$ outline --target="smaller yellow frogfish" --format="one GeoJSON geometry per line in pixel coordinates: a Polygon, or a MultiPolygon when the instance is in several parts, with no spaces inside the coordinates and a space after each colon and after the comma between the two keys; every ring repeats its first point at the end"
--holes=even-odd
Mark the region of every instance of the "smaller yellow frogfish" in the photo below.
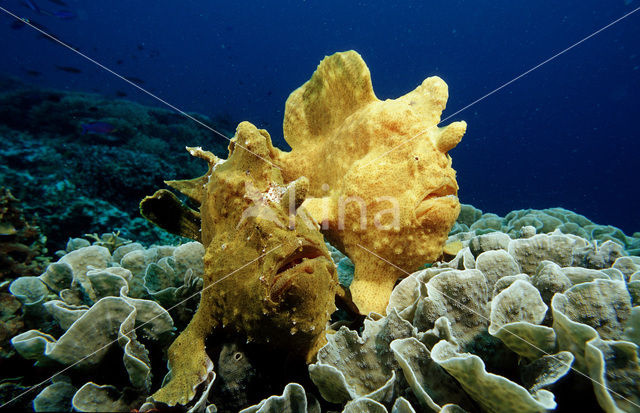
{"type": "Polygon", "coordinates": [[[253,342],[283,349],[305,361],[310,361],[325,342],[325,328],[335,307],[335,297],[339,289],[336,270],[316,223],[306,217],[302,206],[309,184],[306,178],[301,177],[285,185],[280,169],[272,162],[276,153],[268,133],[247,122],[241,122],[229,146],[229,157],[225,161],[200,148],[187,148],[192,155],[207,160],[210,170],[203,176],[192,180],[168,181],[169,185],[183,193],[200,208],[196,211],[187,207],[169,190],[160,190],[142,201],[140,207],[142,215],[168,231],[201,241],[206,248],[204,285],[198,310],[189,324],[169,348],[168,356],[172,379],[152,396],[154,400],[170,405],[187,404],[194,397],[199,386],[214,367],[206,351],[205,340],[220,330],[230,331],[253,342]]]}

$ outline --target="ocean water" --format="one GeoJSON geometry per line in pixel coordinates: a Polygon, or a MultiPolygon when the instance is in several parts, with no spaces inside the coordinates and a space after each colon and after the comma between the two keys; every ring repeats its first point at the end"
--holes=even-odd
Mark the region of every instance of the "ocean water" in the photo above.
{"type": "MultiPolygon", "coordinates": [[[[379,98],[395,98],[415,88],[426,76],[439,75],[449,84],[450,98],[442,119],[468,121],[468,132],[452,154],[458,175],[461,201],[501,215],[513,209],[561,206],[587,216],[595,222],[617,226],[630,234],[640,229],[638,163],[639,143],[636,123],[640,116],[640,14],[635,13],[604,29],[640,5],[635,1],[566,1],[516,2],[501,0],[490,2],[456,1],[275,1],[271,2],[139,1],[96,2],[67,0],[67,7],[44,0],[35,3],[47,11],[69,10],[76,16],[69,20],[34,12],[19,0],[3,0],[0,5],[15,15],[33,20],[86,55],[119,74],[144,80],[141,86],[180,109],[226,119],[232,125],[246,119],[270,132],[276,144],[286,148],[281,131],[284,103],[289,93],[307,80],[323,56],[353,48],[361,54],[371,70],[374,89],[379,98]]],[[[44,39],[30,27],[11,31],[15,18],[0,11],[1,73],[19,77],[32,84],[72,91],[95,91],[113,97],[117,91],[127,93],[127,99],[155,105],[162,104],[72,51],[44,39]],[[72,66],[82,71],[78,74],[57,70],[55,66],[72,66]]]]}

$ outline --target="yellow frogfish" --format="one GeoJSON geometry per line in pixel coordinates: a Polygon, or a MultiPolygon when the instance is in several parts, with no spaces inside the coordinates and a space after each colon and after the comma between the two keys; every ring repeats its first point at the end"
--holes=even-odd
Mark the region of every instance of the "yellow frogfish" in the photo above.
{"type": "Polygon", "coordinates": [[[349,256],[355,266],[354,278],[350,288],[351,298],[362,315],[372,311],[384,314],[392,290],[397,280],[440,256],[448,234],[459,214],[458,187],[449,151],[459,143],[466,130],[466,123],[462,120],[439,128],[440,117],[448,98],[447,84],[438,77],[430,77],[414,90],[397,99],[380,100],[374,95],[369,69],[355,50],[327,56],[320,64],[310,80],[292,93],[285,104],[284,137],[291,147],[291,152],[278,151],[277,162],[282,167],[285,182],[291,182],[304,175],[310,180],[309,197],[303,204],[314,219],[322,223],[322,231],[330,242],[349,256]]]}
{"type": "Polygon", "coordinates": [[[171,405],[186,404],[193,398],[199,385],[204,382],[213,365],[206,351],[205,340],[219,329],[225,329],[256,343],[283,349],[303,360],[310,361],[320,347],[326,343],[325,328],[335,307],[335,297],[338,290],[337,274],[322,235],[313,221],[305,218],[303,203],[309,184],[303,176],[284,185],[281,170],[273,163],[276,153],[268,133],[247,122],[241,122],[229,146],[228,160],[218,159],[215,155],[200,148],[188,148],[191,154],[208,162],[209,170],[204,176],[190,180],[166,182],[200,206],[198,211],[188,208],[169,190],[161,190],[141,202],[141,214],[167,231],[200,240],[206,248],[204,260],[205,266],[204,285],[198,310],[189,324],[169,348],[168,357],[172,375],[169,382],[152,396],[154,400],[171,405]]]}

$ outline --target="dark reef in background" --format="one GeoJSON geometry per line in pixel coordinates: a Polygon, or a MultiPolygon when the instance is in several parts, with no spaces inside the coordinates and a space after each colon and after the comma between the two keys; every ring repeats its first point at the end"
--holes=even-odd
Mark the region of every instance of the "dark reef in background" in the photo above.
{"type": "Polygon", "coordinates": [[[6,278],[16,278],[22,276],[36,276],[41,274],[49,263],[45,246],[46,238],[42,234],[35,219],[27,220],[24,215],[19,200],[13,196],[9,190],[0,186],[0,283],[6,278]]]}
{"type": "MultiPolygon", "coordinates": [[[[184,150],[185,146],[205,146],[217,154],[226,153],[227,141],[182,115],[163,109],[145,106],[125,100],[109,99],[101,95],[48,90],[31,87],[11,79],[0,79],[0,146],[0,185],[9,188],[15,197],[23,202],[25,213],[29,216],[37,214],[42,230],[47,237],[49,251],[63,248],[69,236],[77,236],[87,233],[121,230],[123,235],[150,243],[159,242],[164,233],[154,230],[138,213],[138,203],[146,195],[153,193],[156,188],[164,186],[163,180],[202,175],[206,171],[204,165],[193,158],[184,150]],[[97,121],[114,126],[109,133],[83,133],[87,125],[97,121]]],[[[204,115],[191,114],[196,119],[215,128],[212,121],[204,115]]],[[[232,131],[224,131],[228,136],[232,135],[232,131]]]]}

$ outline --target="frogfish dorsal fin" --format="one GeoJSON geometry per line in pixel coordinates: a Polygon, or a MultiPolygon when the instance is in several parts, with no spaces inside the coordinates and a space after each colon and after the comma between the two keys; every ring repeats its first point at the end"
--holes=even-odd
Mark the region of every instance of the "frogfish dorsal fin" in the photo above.
{"type": "Polygon", "coordinates": [[[202,202],[205,195],[205,187],[209,180],[213,169],[213,167],[223,161],[210,151],[206,151],[199,147],[186,147],[187,151],[193,156],[205,160],[209,165],[209,169],[206,174],[197,178],[182,180],[175,180],[165,181],[166,184],[182,193],[199,206],[202,202]]]}
{"type": "Polygon", "coordinates": [[[143,199],[140,204],[140,211],[142,216],[161,228],[173,234],[200,241],[201,237],[201,224],[200,213],[186,206],[171,192],[165,189],[162,189],[155,192],[152,196],[148,196],[143,199]]]}
{"type": "Polygon", "coordinates": [[[369,69],[358,52],[352,51],[336,53],[323,59],[314,73],[310,80],[294,91],[287,99],[283,126],[284,136],[287,142],[294,148],[297,144],[303,145],[311,139],[317,139],[327,134],[343,123],[346,118],[362,107],[377,99],[373,91],[369,69]]]}

